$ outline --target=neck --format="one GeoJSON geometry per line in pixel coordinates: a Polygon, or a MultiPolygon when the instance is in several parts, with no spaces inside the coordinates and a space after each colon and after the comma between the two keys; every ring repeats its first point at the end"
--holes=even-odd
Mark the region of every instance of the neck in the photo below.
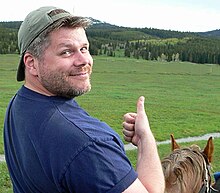
{"type": "Polygon", "coordinates": [[[42,84],[37,80],[36,79],[31,81],[27,79],[26,78],[24,86],[31,90],[32,90],[43,95],[49,96],[53,96],[55,95],[50,92],[45,88],[44,88],[42,84]]]}

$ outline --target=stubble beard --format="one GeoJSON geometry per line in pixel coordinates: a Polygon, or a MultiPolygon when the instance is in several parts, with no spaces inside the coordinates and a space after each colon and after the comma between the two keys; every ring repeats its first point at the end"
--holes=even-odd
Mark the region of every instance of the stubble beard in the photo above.
{"type": "Polygon", "coordinates": [[[68,81],[68,76],[64,73],[57,72],[55,73],[48,73],[44,74],[44,72],[41,76],[41,82],[44,88],[45,88],[54,95],[57,96],[59,96],[67,98],[72,98],[80,96],[90,91],[91,89],[90,75],[88,80],[84,80],[84,86],[81,88],[76,85],[72,85],[70,81],[68,81]]]}

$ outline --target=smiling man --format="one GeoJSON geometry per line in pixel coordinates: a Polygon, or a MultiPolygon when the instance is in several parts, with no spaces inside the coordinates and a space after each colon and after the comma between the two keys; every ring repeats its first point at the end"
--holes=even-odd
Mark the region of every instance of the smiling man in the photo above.
{"type": "Polygon", "coordinates": [[[17,75],[17,81],[25,81],[23,85],[12,99],[7,109],[4,127],[4,140],[6,160],[15,193],[56,193],[60,192],[89,193],[109,193],[164,192],[164,180],[161,166],[157,151],[155,140],[151,132],[144,109],[144,98],[140,97],[137,108],[138,113],[129,113],[124,116],[123,131],[126,140],[137,146],[139,151],[136,172],[132,167],[125,153],[122,141],[116,132],[106,124],[92,117],[77,104],[74,98],[87,92],[91,89],[90,78],[92,72],[93,60],[89,52],[89,43],[85,31],[91,22],[85,18],[74,16],[64,10],[54,7],[42,7],[28,14],[18,31],[18,42],[22,57],[19,64],[17,75]]]}
{"type": "Polygon", "coordinates": [[[44,94],[49,96],[54,95],[66,97],[71,98],[78,96],[90,90],[90,77],[92,70],[93,61],[91,56],[88,51],[89,47],[89,44],[87,39],[83,28],[77,28],[74,30],[64,27],[51,33],[48,41],[50,45],[49,47],[46,47],[46,51],[44,55],[42,60],[35,60],[31,50],[27,52],[24,56],[24,63],[28,65],[26,65],[26,86],[31,89],[36,91],[40,91],[41,94],[44,94]]]}

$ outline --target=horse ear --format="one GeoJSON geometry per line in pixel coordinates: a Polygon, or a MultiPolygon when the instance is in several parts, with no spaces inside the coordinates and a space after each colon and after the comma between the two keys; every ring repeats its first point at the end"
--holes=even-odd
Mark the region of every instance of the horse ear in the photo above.
{"type": "Polygon", "coordinates": [[[180,146],[179,146],[174,138],[174,135],[172,134],[170,135],[171,139],[171,146],[172,144],[171,150],[174,151],[176,149],[180,149],[180,146]]]}
{"type": "Polygon", "coordinates": [[[214,148],[213,140],[212,137],[210,137],[207,142],[206,146],[203,151],[203,153],[207,156],[209,163],[211,163],[213,158],[214,148]]]}

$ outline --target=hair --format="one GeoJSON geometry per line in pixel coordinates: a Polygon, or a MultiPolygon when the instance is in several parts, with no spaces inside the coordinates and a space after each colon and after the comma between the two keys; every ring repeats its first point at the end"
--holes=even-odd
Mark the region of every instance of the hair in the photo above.
{"type": "MultiPolygon", "coordinates": [[[[88,18],[77,16],[70,16],[63,18],[55,22],[47,28],[31,43],[26,52],[28,52],[32,54],[35,57],[40,60],[43,56],[44,51],[47,49],[50,44],[50,33],[61,28],[62,27],[74,28],[81,27],[85,29],[90,26],[92,22],[88,18]]],[[[66,12],[65,10],[61,9],[58,9],[51,11],[49,14],[51,17],[57,14],[66,12]]]]}
{"type": "Polygon", "coordinates": [[[191,192],[194,193],[198,193],[203,184],[203,182],[205,178],[206,165],[206,161],[204,156],[201,152],[199,146],[193,145],[193,146],[186,148],[179,149],[175,149],[169,156],[165,157],[162,161],[162,166],[165,178],[166,186],[166,193],[170,193],[174,192],[185,193],[191,192]]]}

